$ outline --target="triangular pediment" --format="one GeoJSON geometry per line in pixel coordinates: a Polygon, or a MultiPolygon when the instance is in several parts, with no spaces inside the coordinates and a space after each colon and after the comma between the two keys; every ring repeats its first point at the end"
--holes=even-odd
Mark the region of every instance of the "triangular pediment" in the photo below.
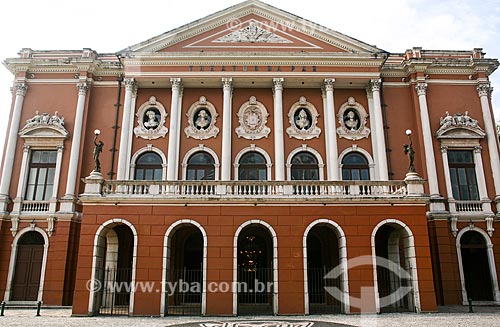
{"type": "Polygon", "coordinates": [[[284,52],[297,51],[357,54],[369,54],[380,53],[382,50],[360,41],[269,5],[257,0],[249,0],[213,14],[206,17],[122,50],[121,53],[175,52],[206,51],[226,52],[231,51],[251,51],[284,52]]]}

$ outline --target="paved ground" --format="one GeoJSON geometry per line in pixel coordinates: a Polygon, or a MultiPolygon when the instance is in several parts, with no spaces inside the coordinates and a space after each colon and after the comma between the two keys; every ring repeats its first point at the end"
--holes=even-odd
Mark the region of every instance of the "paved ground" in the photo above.
{"type": "Polygon", "coordinates": [[[412,314],[413,313],[397,314],[367,315],[329,315],[307,316],[280,316],[274,317],[270,316],[248,317],[170,317],[166,318],[152,317],[71,317],[71,309],[42,309],[40,317],[35,317],[36,309],[6,309],[4,317],[0,317],[0,326],[35,326],[94,327],[117,326],[123,327],[134,326],[151,326],[208,327],[316,327],[365,326],[373,327],[398,326],[451,326],[455,327],[468,326],[500,326],[500,307],[475,307],[475,314],[468,313],[467,307],[458,306],[440,308],[440,313],[412,314]]]}

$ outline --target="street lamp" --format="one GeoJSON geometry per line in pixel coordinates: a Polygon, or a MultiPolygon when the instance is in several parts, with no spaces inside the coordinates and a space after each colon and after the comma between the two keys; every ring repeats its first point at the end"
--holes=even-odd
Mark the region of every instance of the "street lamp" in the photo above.
{"type": "Polygon", "coordinates": [[[97,139],[100,134],[100,129],[95,129],[97,130],[94,130],[95,137],[94,138],[94,144],[93,157],[95,165],[94,172],[100,173],[101,169],[99,158],[99,156],[102,151],[104,144],[102,141],[97,142],[97,139]]]}
{"type": "Polygon", "coordinates": [[[408,137],[409,141],[409,144],[405,144],[403,145],[405,154],[408,155],[409,161],[409,165],[408,172],[411,173],[415,173],[416,171],[414,165],[414,158],[415,152],[412,145],[412,141],[411,137],[412,131],[409,129],[407,129],[406,132],[405,132],[408,137]]]}

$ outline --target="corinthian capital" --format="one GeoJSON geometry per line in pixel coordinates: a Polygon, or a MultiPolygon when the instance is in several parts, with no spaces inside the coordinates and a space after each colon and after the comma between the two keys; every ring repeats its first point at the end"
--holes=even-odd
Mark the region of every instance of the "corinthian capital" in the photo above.
{"type": "Polygon", "coordinates": [[[488,96],[488,94],[490,90],[490,85],[486,83],[482,83],[477,85],[477,90],[479,97],[486,96],[488,96]]]}
{"type": "Polygon", "coordinates": [[[372,92],[379,92],[381,87],[381,80],[379,79],[371,79],[369,85],[370,87],[372,92]]]}
{"type": "Polygon", "coordinates": [[[229,92],[232,88],[232,79],[231,77],[225,78],[224,77],[221,79],[224,91],[225,90],[229,90],[229,92]]]}
{"type": "Polygon", "coordinates": [[[135,87],[136,83],[134,78],[126,78],[125,80],[124,78],[124,82],[126,90],[127,91],[133,92],[135,87]]]}
{"type": "Polygon", "coordinates": [[[325,79],[324,80],[324,85],[325,91],[333,91],[335,80],[334,78],[327,78],[325,79]]]}
{"type": "Polygon", "coordinates": [[[28,88],[27,84],[23,83],[16,83],[15,85],[15,89],[16,95],[21,96],[25,96],[26,93],[28,88]]]}
{"type": "Polygon", "coordinates": [[[82,82],[77,84],[78,94],[84,96],[86,95],[88,88],[88,83],[86,82],[82,82]]]}
{"type": "Polygon", "coordinates": [[[274,89],[277,90],[278,90],[282,91],[283,89],[284,78],[273,78],[274,89]]]}
{"type": "Polygon", "coordinates": [[[176,90],[178,91],[180,90],[182,85],[181,78],[171,78],[170,80],[172,87],[172,91],[176,90]]]}
{"type": "Polygon", "coordinates": [[[426,92],[428,84],[424,82],[421,82],[416,84],[415,88],[417,92],[418,96],[425,95],[426,95],[426,92]]]}

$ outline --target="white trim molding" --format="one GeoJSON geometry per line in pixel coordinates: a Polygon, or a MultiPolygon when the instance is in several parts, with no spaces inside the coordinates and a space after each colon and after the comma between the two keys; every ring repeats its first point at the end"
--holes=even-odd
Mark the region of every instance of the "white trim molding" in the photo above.
{"type": "Polygon", "coordinates": [[[257,152],[262,155],[263,155],[266,161],[267,173],[267,179],[268,181],[272,180],[271,178],[272,170],[271,172],[272,164],[271,158],[269,155],[265,150],[259,147],[255,146],[255,144],[251,144],[250,146],[243,149],[236,155],[234,162],[234,180],[238,180],[239,176],[239,163],[242,156],[248,152],[257,152]]]}
{"type": "Polygon", "coordinates": [[[460,277],[462,294],[462,304],[467,306],[468,302],[468,298],[466,289],[465,284],[465,278],[462,259],[461,248],[461,237],[467,232],[476,232],[480,234],[484,239],[486,243],[486,247],[491,280],[492,284],[494,299],[495,304],[500,304],[500,294],[497,275],[494,253],[493,248],[493,244],[489,235],[482,229],[471,224],[466,227],[462,228],[458,233],[456,239],[456,246],[460,277]]]}
{"type": "Polygon", "coordinates": [[[304,281],[304,314],[309,314],[308,284],[307,259],[307,238],[309,233],[312,228],[318,225],[323,225],[333,230],[338,238],[339,264],[341,267],[342,274],[338,277],[341,278],[341,290],[343,295],[342,304],[343,308],[342,309],[344,314],[349,314],[350,310],[348,274],[347,251],[346,237],[342,227],[334,221],[322,218],[324,219],[318,219],[309,224],[306,229],[303,236],[303,259],[304,281]]]}
{"type": "Polygon", "coordinates": [[[378,286],[377,262],[375,238],[378,231],[382,226],[387,224],[397,226],[400,231],[404,231],[403,237],[406,261],[405,267],[411,278],[413,299],[413,307],[417,313],[421,313],[421,306],[418,281],[418,276],[415,243],[413,234],[410,228],[404,223],[399,220],[390,218],[392,219],[386,219],[378,223],[372,231],[371,240],[373,267],[374,293],[375,299],[375,308],[377,313],[380,313],[380,302],[378,286]]]}
{"type": "Polygon", "coordinates": [[[319,176],[319,180],[324,180],[324,162],[321,155],[318,151],[313,148],[309,147],[307,144],[302,144],[302,146],[295,149],[290,152],[288,157],[287,160],[286,166],[287,174],[287,180],[291,180],[292,176],[291,167],[292,169],[292,160],[296,154],[303,152],[308,152],[310,153],[317,159],[318,163],[319,176]]]}
{"type": "MultiPolygon", "coordinates": [[[[238,238],[241,231],[246,227],[253,224],[258,225],[262,225],[270,232],[273,244],[273,264],[273,314],[276,315],[278,314],[278,294],[279,296],[278,287],[278,246],[277,235],[271,225],[264,221],[255,219],[244,222],[240,225],[235,233],[233,244],[233,286],[237,285],[238,281],[238,268],[237,264],[238,254],[238,238]]],[[[234,286],[232,290],[233,294],[233,315],[237,315],[238,304],[237,293],[237,288],[234,286]]]]}
{"type": "Polygon", "coordinates": [[[42,228],[37,227],[33,224],[32,226],[26,227],[17,233],[12,242],[11,247],[11,254],[9,264],[8,274],[6,287],[4,295],[4,300],[6,303],[13,302],[10,299],[13,283],[15,272],[16,261],[17,257],[18,243],[19,240],[25,233],[34,231],[40,233],[44,239],[44,247],[42,263],[40,277],[40,281],[38,293],[37,298],[37,302],[43,301],[43,294],[46,271],[47,262],[48,258],[49,238],[46,232],[42,228]]]}
{"type": "Polygon", "coordinates": [[[165,155],[162,150],[156,147],[152,146],[152,144],[148,144],[147,146],[142,148],[138,150],[133,154],[131,159],[130,162],[130,180],[134,180],[135,172],[136,162],[141,155],[148,152],[153,152],[157,154],[161,157],[162,161],[162,180],[166,180],[167,168],[167,159],[165,155]]]}
{"type": "MultiPolygon", "coordinates": [[[[116,226],[122,224],[129,227],[133,235],[134,240],[133,249],[132,269],[131,286],[136,285],[137,250],[138,248],[138,235],[134,225],[125,219],[117,218],[113,218],[101,224],[95,234],[92,264],[91,282],[90,285],[100,285],[100,282],[97,278],[97,269],[103,267],[105,252],[103,252],[105,249],[106,232],[116,226]]],[[[99,290],[90,289],[88,311],[89,315],[93,315],[97,312],[99,308],[95,308],[96,300],[100,293],[99,290]]],[[[134,311],[135,287],[131,287],[129,306],[129,316],[133,316],[134,311]]]]}
{"type": "Polygon", "coordinates": [[[215,176],[215,180],[219,180],[220,172],[220,164],[219,159],[216,152],[210,148],[207,147],[202,144],[201,143],[198,147],[190,149],[185,155],[182,162],[182,179],[185,180],[187,179],[187,169],[189,162],[188,162],[190,157],[195,154],[199,152],[205,152],[212,156],[214,163],[215,176]]]}
{"type": "Polygon", "coordinates": [[[165,233],[163,249],[162,268],[162,287],[160,303],[160,316],[166,316],[167,312],[167,303],[166,299],[167,295],[165,291],[166,287],[168,273],[170,269],[171,249],[171,244],[170,244],[173,234],[184,225],[192,225],[198,228],[202,235],[203,239],[202,285],[201,315],[206,315],[206,297],[207,289],[206,285],[207,267],[207,255],[208,237],[203,227],[197,221],[189,219],[182,219],[172,223],[165,233]]]}

